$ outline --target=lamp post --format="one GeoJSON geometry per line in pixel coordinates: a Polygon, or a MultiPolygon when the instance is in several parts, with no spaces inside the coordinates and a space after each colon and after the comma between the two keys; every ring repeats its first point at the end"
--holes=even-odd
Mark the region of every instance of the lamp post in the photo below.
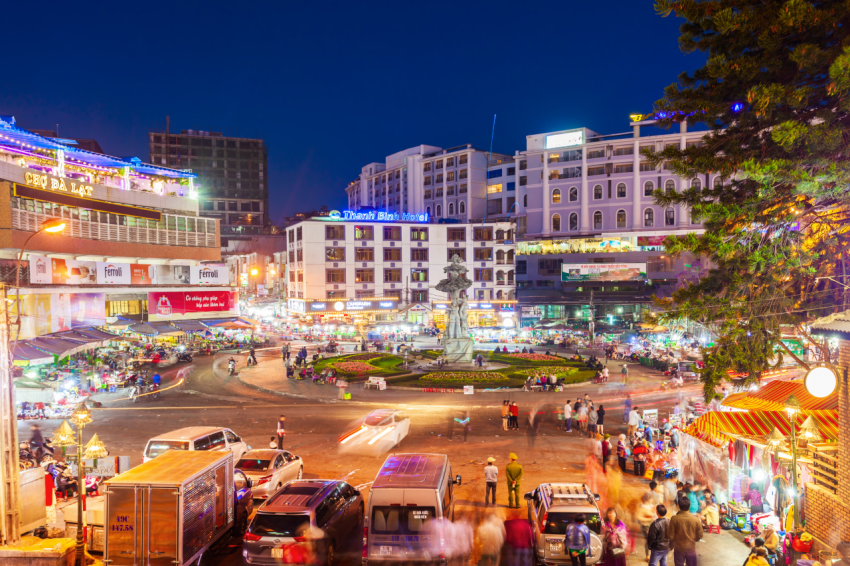
{"type": "Polygon", "coordinates": [[[85,472],[84,459],[96,460],[107,456],[108,452],[96,433],[84,447],[83,442],[83,428],[92,421],[91,412],[84,401],[76,407],[70,420],[77,428],[77,437],[75,441],[73,431],[66,421],[54,432],[52,443],[56,446],[68,447],[77,444],[78,472],[78,498],[75,566],[85,566],[85,543],[83,525],[83,504],[85,496],[85,472]]]}
{"type": "Polygon", "coordinates": [[[28,243],[33,237],[42,232],[54,234],[60,233],[65,228],[66,224],[62,219],[53,218],[45,221],[37,231],[33,233],[27,238],[22,246],[17,260],[16,279],[15,287],[16,293],[16,307],[17,311],[16,322],[16,335],[15,340],[18,339],[20,332],[21,310],[20,295],[20,276],[22,256],[28,243]]]}
{"type": "Polygon", "coordinates": [[[797,479],[797,437],[795,429],[796,420],[795,416],[802,408],[795,395],[791,395],[786,401],[784,407],[789,416],[790,440],[792,455],[792,488],[794,500],[794,525],[797,530],[800,526],[800,510],[799,506],[800,500],[797,479]]]}

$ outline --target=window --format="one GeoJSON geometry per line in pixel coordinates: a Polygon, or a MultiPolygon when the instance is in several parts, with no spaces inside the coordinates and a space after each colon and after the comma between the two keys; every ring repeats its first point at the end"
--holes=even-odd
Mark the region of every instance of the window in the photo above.
{"type": "Polygon", "coordinates": [[[633,155],[634,151],[634,147],[625,147],[621,148],[616,148],[614,152],[615,157],[616,156],[633,155]]]}
{"type": "Polygon", "coordinates": [[[569,202],[577,202],[578,200],[578,191],[577,187],[573,187],[569,189],[569,202]]]}
{"type": "Polygon", "coordinates": [[[466,262],[466,249],[462,248],[452,249],[448,249],[447,258],[448,261],[452,261],[452,258],[456,255],[460,257],[462,261],[466,262]]]}
{"type": "Polygon", "coordinates": [[[460,242],[466,240],[466,232],[465,228],[447,228],[447,241],[452,242],[460,242]]]}
{"type": "Polygon", "coordinates": [[[374,269],[355,269],[355,283],[370,283],[374,282],[374,269]]]}
{"type": "Polygon", "coordinates": [[[345,283],[345,269],[326,269],[326,283],[345,283]]]}
{"type": "Polygon", "coordinates": [[[487,179],[488,178],[489,179],[502,177],[503,171],[500,169],[496,169],[498,170],[494,170],[488,171],[487,179]]]}
{"type": "Polygon", "coordinates": [[[673,272],[673,262],[671,256],[649,256],[647,259],[647,272],[673,272]]]}
{"type": "Polygon", "coordinates": [[[617,186],[617,198],[626,198],[627,194],[626,186],[625,183],[619,183],[617,186]]]}
{"type": "Polygon", "coordinates": [[[345,240],[345,226],[340,225],[338,226],[326,226],[326,240],[345,240]]]}
{"type": "Polygon", "coordinates": [[[493,185],[488,185],[487,189],[487,193],[490,194],[494,194],[503,192],[502,191],[502,184],[495,184],[493,185]]]}
{"type": "Polygon", "coordinates": [[[474,280],[477,282],[489,282],[493,281],[493,268],[474,268],[474,280]]]}
{"type": "Polygon", "coordinates": [[[431,207],[429,206],[427,207],[426,208],[426,214],[429,216],[431,216],[431,207]]]}
{"type": "Polygon", "coordinates": [[[519,274],[527,274],[527,261],[525,260],[518,260],[516,266],[516,273],[519,274]]]}
{"type": "Polygon", "coordinates": [[[452,171],[446,173],[446,181],[454,181],[455,179],[455,173],[452,171]]]}
{"type": "Polygon", "coordinates": [[[614,173],[628,173],[633,172],[633,164],[621,164],[619,165],[615,165],[614,169],[614,173]]]}
{"type": "Polygon", "coordinates": [[[594,211],[593,219],[594,229],[602,229],[603,219],[602,213],[600,211],[596,211],[595,213],[594,211]]]}
{"type": "Polygon", "coordinates": [[[508,167],[507,170],[507,176],[514,176],[515,174],[516,168],[514,167],[508,167]]]}
{"type": "Polygon", "coordinates": [[[453,157],[451,158],[447,158],[446,163],[446,167],[453,167],[454,165],[454,159],[453,157]]]}
{"type": "Polygon", "coordinates": [[[443,167],[443,161],[441,160],[435,162],[435,168],[438,169],[442,169],[443,167]]]}
{"type": "Polygon", "coordinates": [[[644,211],[644,227],[650,227],[654,226],[654,210],[649,208],[644,211]]]}
{"type": "Polygon", "coordinates": [[[384,248],[383,257],[384,261],[401,261],[401,248],[384,248]]]}
{"type": "Polygon", "coordinates": [[[603,167],[588,167],[587,172],[588,170],[588,176],[592,176],[601,175],[605,174],[605,168],[603,167]]]}
{"type": "Polygon", "coordinates": [[[384,282],[401,282],[401,269],[388,269],[384,268],[384,282]]]}
{"type": "Polygon", "coordinates": [[[460,170],[459,173],[458,177],[460,180],[467,179],[468,174],[468,170],[466,169],[462,169],[464,170],[460,170]]]}
{"type": "Polygon", "coordinates": [[[466,194],[467,192],[467,184],[460,184],[459,187],[458,193],[461,194],[466,194]]]}
{"type": "Polygon", "coordinates": [[[302,227],[297,227],[296,232],[297,241],[301,241],[302,239],[302,227]]]}
{"type": "Polygon", "coordinates": [[[527,176],[520,176],[519,185],[522,186],[526,186],[527,184],[527,176]]]}
{"type": "Polygon", "coordinates": [[[401,226],[384,226],[383,229],[383,239],[386,241],[394,240],[399,242],[401,239],[401,226]]]}
{"type": "MultiPolygon", "coordinates": [[[[411,228],[411,241],[428,241],[428,228],[411,228]]],[[[439,217],[439,211],[438,214],[439,217]]]]}
{"type": "Polygon", "coordinates": [[[493,232],[492,227],[474,227],[473,230],[473,239],[476,241],[493,241],[493,232]]]}
{"type": "Polygon", "coordinates": [[[690,220],[691,224],[698,224],[700,223],[700,219],[698,215],[693,212],[695,211],[691,210],[690,213],[690,220]]]}
{"type": "Polygon", "coordinates": [[[543,259],[538,261],[538,273],[541,275],[560,275],[563,261],[562,259],[543,259]]]}
{"type": "Polygon", "coordinates": [[[617,228],[626,228],[626,212],[623,210],[618,210],[616,216],[616,222],[617,228]]]}
{"type": "Polygon", "coordinates": [[[228,210],[231,211],[237,211],[237,203],[232,201],[230,202],[228,202],[228,210]]]}
{"type": "Polygon", "coordinates": [[[603,189],[601,185],[595,185],[593,189],[594,200],[601,200],[603,197],[603,189]]]}
{"type": "Polygon", "coordinates": [[[474,248],[474,261],[493,261],[493,248],[474,248]]]}
{"type": "Polygon", "coordinates": [[[431,163],[429,162],[424,164],[424,172],[430,172],[431,170],[431,163]]]}
{"type": "Polygon", "coordinates": [[[426,303],[429,301],[428,292],[427,290],[411,290],[411,302],[416,303],[426,303]]]}
{"type": "Polygon", "coordinates": [[[665,212],[665,225],[670,226],[675,225],[675,213],[673,208],[667,208],[665,212]]]}
{"type": "Polygon", "coordinates": [[[686,148],[691,148],[700,147],[702,146],[702,142],[701,140],[699,141],[687,141],[686,144],[686,148]]]}
{"type": "Polygon", "coordinates": [[[722,177],[718,176],[714,178],[713,185],[715,189],[722,187],[723,183],[722,177]]]}
{"type": "Polygon", "coordinates": [[[560,189],[554,189],[552,193],[552,203],[560,203],[561,201],[561,193],[560,189]]]}
{"type": "Polygon", "coordinates": [[[374,240],[373,226],[355,226],[355,240],[374,240]]]}
{"type": "Polygon", "coordinates": [[[437,174],[436,177],[435,183],[438,184],[442,183],[443,181],[443,174],[437,174]]]}
{"type": "Polygon", "coordinates": [[[429,177],[425,177],[424,181],[424,185],[426,185],[427,186],[432,184],[432,177],[428,176],[429,177]]]}
{"type": "Polygon", "coordinates": [[[441,217],[442,215],[442,206],[439,204],[437,204],[435,208],[435,216],[437,217],[441,217]]]}
{"type": "Polygon", "coordinates": [[[527,195],[523,195],[523,207],[527,207],[528,205],[528,195],[526,194],[527,195]]]}
{"type": "Polygon", "coordinates": [[[578,230],[578,217],[576,213],[571,213],[569,217],[569,229],[570,231],[574,231],[578,230]]]}
{"type": "Polygon", "coordinates": [[[691,181],[691,188],[697,190],[701,190],[702,186],[701,187],[701,182],[699,178],[696,178],[691,181]]]}
{"type": "Polygon", "coordinates": [[[330,247],[326,249],[326,261],[345,261],[345,247],[330,247]]]}
{"type": "Polygon", "coordinates": [[[561,230],[561,218],[559,214],[556,214],[552,216],[552,230],[556,232],[560,232],[561,230]]]}
{"type": "Polygon", "coordinates": [[[640,165],[639,170],[642,172],[649,172],[654,171],[656,170],[654,166],[647,162],[641,162],[640,165]]]}
{"type": "Polygon", "coordinates": [[[374,248],[355,248],[355,261],[370,262],[374,261],[374,248]]]}
{"type": "Polygon", "coordinates": [[[671,180],[666,181],[665,187],[666,191],[668,194],[674,192],[676,189],[675,181],[671,180]]]}
{"type": "Polygon", "coordinates": [[[435,197],[439,198],[443,196],[443,190],[442,188],[438,188],[435,192],[435,197]]]}
{"type": "Polygon", "coordinates": [[[454,215],[454,205],[453,203],[449,203],[448,208],[448,213],[451,217],[452,216],[454,215]]]}
{"type": "Polygon", "coordinates": [[[652,195],[654,191],[654,183],[651,181],[647,181],[644,185],[644,195],[647,196],[652,196],[652,195]]]}
{"type": "Polygon", "coordinates": [[[509,191],[515,191],[516,187],[516,183],[513,181],[509,181],[511,182],[507,182],[506,186],[506,190],[509,191]]]}
{"type": "Polygon", "coordinates": [[[605,153],[604,150],[597,150],[595,151],[588,151],[588,156],[587,154],[588,159],[592,159],[605,157],[605,153]]]}
{"type": "Polygon", "coordinates": [[[411,282],[428,282],[428,269],[416,268],[411,268],[411,282]]]}
{"type": "Polygon", "coordinates": [[[468,156],[466,155],[461,155],[460,157],[459,155],[458,164],[461,165],[466,164],[468,159],[468,156]]]}
{"type": "Polygon", "coordinates": [[[487,200],[487,215],[497,215],[502,214],[503,208],[503,201],[500,199],[496,200],[487,200]]]}
{"type": "Polygon", "coordinates": [[[411,248],[410,250],[411,262],[428,262],[428,248],[411,248]]]}

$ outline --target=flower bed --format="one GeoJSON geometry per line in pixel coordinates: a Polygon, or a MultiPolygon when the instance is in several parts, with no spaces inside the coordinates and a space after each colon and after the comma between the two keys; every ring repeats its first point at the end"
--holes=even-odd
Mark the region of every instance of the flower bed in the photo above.
{"type": "Polygon", "coordinates": [[[360,373],[381,371],[379,369],[367,363],[359,361],[344,361],[342,362],[337,362],[332,364],[332,366],[346,373],[360,373]]]}
{"type": "Polygon", "coordinates": [[[421,381],[455,381],[459,382],[468,381],[507,381],[508,377],[502,373],[494,372],[438,372],[426,374],[419,378],[421,381]]]}
{"type": "Polygon", "coordinates": [[[356,354],[350,355],[345,357],[346,361],[355,361],[359,360],[362,361],[366,361],[381,357],[387,354],[375,353],[365,353],[361,354],[356,354]]]}
{"type": "Polygon", "coordinates": [[[578,369],[573,367],[555,366],[542,366],[533,368],[520,370],[516,372],[526,376],[535,377],[541,377],[548,378],[548,376],[554,374],[559,379],[566,378],[573,374],[577,373],[578,369]]]}
{"type": "Polygon", "coordinates": [[[535,361],[562,361],[561,357],[534,353],[535,354],[523,353],[509,353],[507,354],[503,354],[504,356],[512,358],[516,358],[524,360],[535,361]]]}

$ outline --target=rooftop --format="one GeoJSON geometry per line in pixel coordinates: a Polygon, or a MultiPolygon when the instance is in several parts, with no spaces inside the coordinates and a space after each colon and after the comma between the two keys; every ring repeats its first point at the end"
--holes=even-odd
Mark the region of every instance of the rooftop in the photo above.
{"type": "Polygon", "coordinates": [[[445,469],[449,465],[447,454],[395,454],[389,456],[379,471],[371,488],[415,488],[436,489],[440,487],[445,469]]]}

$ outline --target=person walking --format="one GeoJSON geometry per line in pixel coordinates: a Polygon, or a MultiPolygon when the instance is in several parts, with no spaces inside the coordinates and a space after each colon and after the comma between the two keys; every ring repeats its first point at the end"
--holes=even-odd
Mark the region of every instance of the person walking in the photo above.
{"type": "Polygon", "coordinates": [[[564,404],[564,426],[566,432],[572,432],[572,407],[569,401],[564,404]]]}
{"type": "Polygon", "coordinates": [[[597,411],[598,418],[597,421],[597,430],[598,434],[604,435],[604,420],[605,412],[604,405],[600,405],[597,411]]]}
{"type": "Polygon", "coordinates": [[[632,438],[640,423],[640,417],[638,411],[639,407],[635,406],[636,407],[632,408],[628,415],[628,430],[627,437],[632,438]]]}
{"type": "Polygon", "coordinates": [[[521,511],[511,511],[511,518],[504,523],[506,535],[505,540],[508,547],[508,566],[531,566],[533,543],[533,535],[530,524],[526,517],[523,517],[521,511]]]}
{"type": "Polygon", "coordinates": [[[701,520],[690,512],[691,502],[687,497],[680,497],[677,503],[679,512],[670,519],[668,529],[670,543],[673,549],[675,566],[697,566],[696,544],[702,537],[703,530],[701,520]]]}
{"type": "Polygon", "coordinates": [[[617,446],[617,451],[618,463],[620,468],[623,473],[625,473],[628,454],[626,443],[626,437],[624,434],[620,434],[619,439],[617,446]]]}
{"type": "Polygon", "coordinates": [[[511,461],[506,467],[506,475],[508,491],[508,507],[513,508],[519,508],[519,493],[521,481],[523,473],[523,467],[517,460],[517,455],[514,453],[510,453],[509,457],[511,461]]]}
{"type": "Polygon", "coordinates": [[[650,557],[650,550],[648,534],[649,529],[652,524],[657,518],[656,510],[654,505],[655,499],[654,495],[650,492],[645,492],[641,498],[641,502],[636,511],[635,518],[639,525],[645,541],[644,547],[645,561],[649,563],[650,557]]]}
{"type": "Polygon", "coordinates": [[[623,366],[621,370],[622,380],[623,387],[626,387],[628,384],[628,376],[629,374],[627,364],[623,364],[623,366]]]}
{"type": "Polygon", "coordinates": [[[591,402],[588,413],[588,429],[590,437],[594,437],[597,433],[598,413],[591,402]]]}
{"type": "Polygon", "coordinates": [[[667,566],[667,559],[670,549],[670,542],[668,534],[669,521],[666,517],[667,509],[663,504],[659,504],[655,507],[658,518],[653,521],[649,528],[647,535],[647,547],[650,551],[649,566],[667,566]]]}
{"type": "Polygon", "coordinates": [[[624,522],[620,520],[614,507],[609,507],[606,512],[603,527],[603,543],[605,562],[606,566],[626,566],[626,549],[628,545],[628,529],[624,522]]]}
{"type": "Polygon", "coordinates": [[[502,427],[506,432],[509,428],[510,405],[508,400],[504,400],[501,408],[502,422],[502,427]]]}
{"type": "Polygon", "coordinates": [[[484,468],[485,484],[485,506],[496,505],[496,491],[498,475],[498,468],[494,465],[495,459],[492,457],[488,457],[487,464],[484,468]],[[489,497],[492,492],[492,498],[489,497]]]}
{"type": "Polygon", "coordinates": [[[610,437],[609,433],[602,436],[601,445],[601,453],[602,465],[603,473],[607,473],[607,464],[610,458],[611,452],[611,445],[609,441],[610,437]]]}
{"type": "Polygon", "coordinates": [[[479,566],[498,566],[502,548],[504,544],[506,533],[505,524],[494,514],[490,512],[478,528],[478,537],[481,544],[481,556],[478,562],[479,566]]]}
{"type": "Polygon", "coordinates": [[[588,408],[583,404],[581,404],[578,410],[578,414],[577,418],[580,430],[583,434],[587,432],[588,414],[588,408]]]}
{"type": "Polygon", "coordinates": [[[629,416],[632,407],[632,403],[631,396],[627,396],[624,406],[623,419],[623,424],[628,424],[629,416]]]}
{"type": "Polygon", "coordinates": [[[277,437],[278,450],[283,450],[283,442],[285,434],[285,416],[281,414],[277,423],[277,431],[276,429],[277,437]]]}
{"type": "Polygon", "coordinates": [[[590,532],[589,528],[585,525],[586,517],[584,513],[578,513],[574,518],[574,522],[570,523],[567,528],[564,542],[564,546],[571,560],[572,566],[586,566],[587,558],[592,558],[592,552],[590,532]]]}
{"type": "Polygon", "coordinates": [[[517,403],[513,402],[510,408],[511,418],[511,422],[513,430],[519,430],[518,419],[519,412],[517,403]]]}

